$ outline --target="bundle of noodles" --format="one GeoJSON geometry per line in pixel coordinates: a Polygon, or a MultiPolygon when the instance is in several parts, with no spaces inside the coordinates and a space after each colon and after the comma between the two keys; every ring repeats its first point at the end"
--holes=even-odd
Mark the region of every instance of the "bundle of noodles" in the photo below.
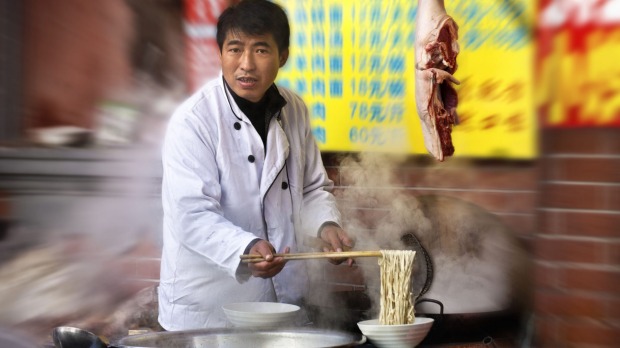
{"type": "Polygon", "coordinates": [[[381,278],[380,305],[381,306],[379,319],[381,324],[386,325],[391,325],[410,324],[414,322],[414,306],[412,298],[411,285],[411,277],[413,269],[413,263],[415,255],[415,251],[407,250],[381,250],[382,256],[379,260],[381,278]]]}

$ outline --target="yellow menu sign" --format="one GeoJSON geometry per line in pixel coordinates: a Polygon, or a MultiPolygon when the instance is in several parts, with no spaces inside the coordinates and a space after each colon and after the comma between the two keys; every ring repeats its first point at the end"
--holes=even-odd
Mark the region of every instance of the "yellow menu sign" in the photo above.
{"type": "MultiPolygon", "coordinates": [[[[324,0],[320,1],[280,0],[280,4],[287,10],[291,26],[291,47],[289,60],[279,74],[278,83],[299,93],[306,102],[312,117],[313,132],[322,151],[369,151],[415,153],[426,153],[415,103],[415,20],[418,2],[409,0],[368,0],[362,1],[324,0]]],[[[461,52],[458,57],[459,68],[454,76],[463,83],[458,87],[460,124],[452,129],[456,156],[519,158],[533,158],[536,153],[535,137],[536,127],[532,104],[532,51],[531,24],[533,5],[528,1],[462,0],[446,2],[447,11],[458,23],[461,52]]]]}

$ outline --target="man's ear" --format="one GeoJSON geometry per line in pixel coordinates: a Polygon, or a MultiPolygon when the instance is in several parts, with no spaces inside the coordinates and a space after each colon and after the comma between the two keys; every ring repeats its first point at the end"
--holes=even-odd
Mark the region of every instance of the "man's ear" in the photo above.
{"type": "Polygon", "coordinates": [[[287,48],[280,53],[280,57],[279,66],[282,67],[284,66],[287,61],[289,55],[289,51],[287,48]]]}

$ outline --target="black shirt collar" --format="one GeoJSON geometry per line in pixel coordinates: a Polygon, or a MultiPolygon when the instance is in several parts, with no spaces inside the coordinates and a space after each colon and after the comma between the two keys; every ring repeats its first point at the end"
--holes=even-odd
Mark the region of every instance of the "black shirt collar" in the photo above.
{"type": "Polygon", "coordinates": [[[275,84],[272,84],[265,94],[262,99],[257,102],[252,102],[237,95],[226,83],[226,85],[235,102],[244,114],[250,118],[256,117],[258,115],[262,116],[267,113],[269,119],[286,105],[286,101],[279,92],[275,84]]]}

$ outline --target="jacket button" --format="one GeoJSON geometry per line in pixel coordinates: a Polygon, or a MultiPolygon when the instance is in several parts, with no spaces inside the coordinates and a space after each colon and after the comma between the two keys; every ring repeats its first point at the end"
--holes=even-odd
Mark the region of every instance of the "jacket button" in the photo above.
{"type": "Polygon", "coordinates": [[[234,128],[237,130],[240,130],[241,128],[241,126],[239,122],[235,122],[234,124],[234,128]]]}
{"type": "Polygon", "coordinates": [[[250,155],[248,156],[248,160],[250,163],[254,163],[255,159],[256,158],[252,155],[250,155]]]}
{"type": "Polygon", "coordinates": [[[282,185],[281,186],[283,190],[286,190],[288,187],[288,183],[286,182],[282,182],[282,185]]]}

